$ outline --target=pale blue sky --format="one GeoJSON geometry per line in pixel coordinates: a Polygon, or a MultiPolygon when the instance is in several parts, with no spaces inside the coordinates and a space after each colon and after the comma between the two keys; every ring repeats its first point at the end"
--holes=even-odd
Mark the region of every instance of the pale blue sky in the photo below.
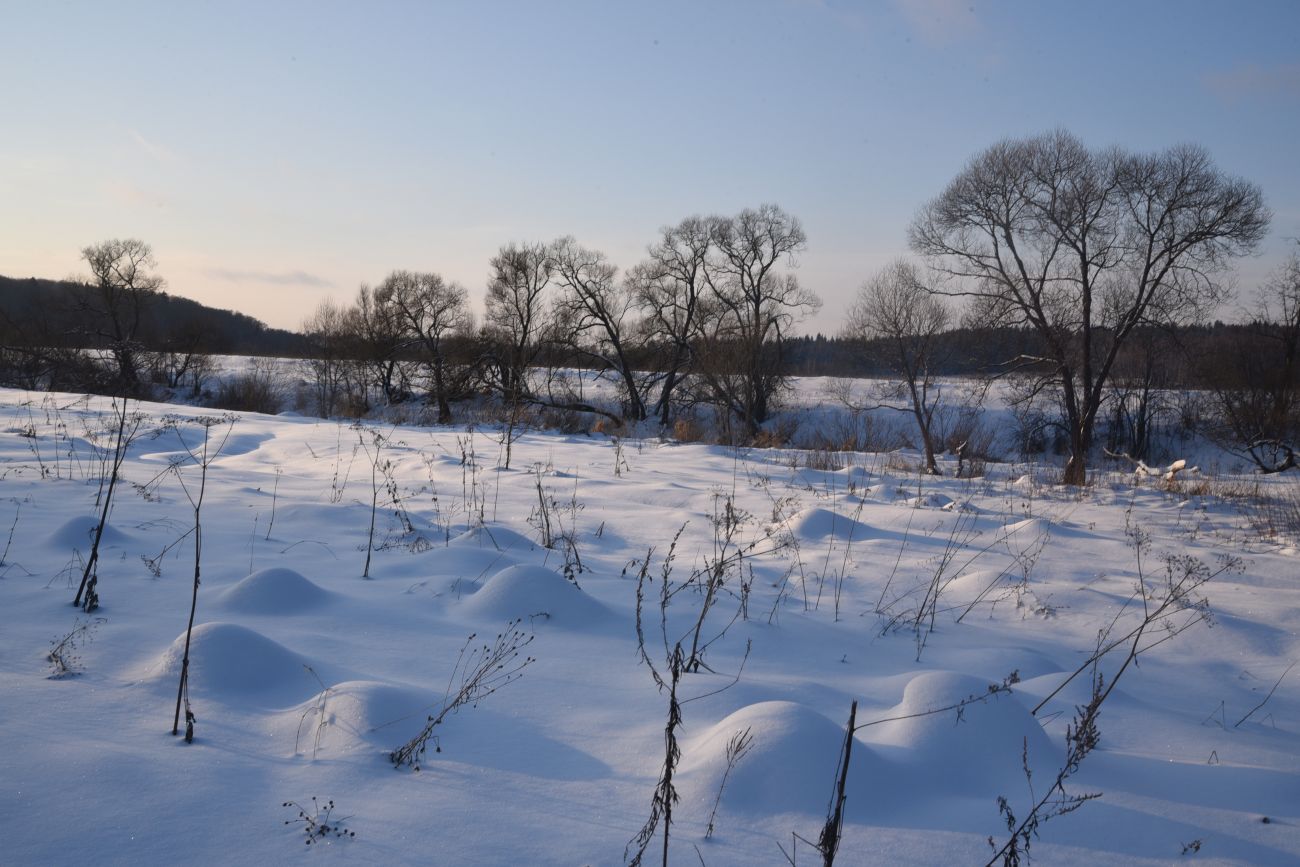
{"type": "Polygon", "coordinates": [[[479,304],[490,255],[504,242],[572,235],[628,268],[661,227],[694,213],[730,212],[771,200],[802,219],[810,241],[798,274],[826,303],[806,329],[834,332],[851,295],[870,272],[905,249],[906,223],[978,150],[997,140],[1064,126],[1089,143],[1148,150],[1188,141],[1206,145],[1222,168],[1260,184],[1277,216],[1260,256],[1240,264],[1240,287],[1251,288],[1300,233],[1300,2],[1047,2],[760,0],[749,2],[114,2],[0,2],[0,275],[57,277],[78,273],[81,247],[112,236],[150,241],[171,291],[293,328],[324,296],[346,297],[395,268],[436,270],[467,285],[479,304]]]}

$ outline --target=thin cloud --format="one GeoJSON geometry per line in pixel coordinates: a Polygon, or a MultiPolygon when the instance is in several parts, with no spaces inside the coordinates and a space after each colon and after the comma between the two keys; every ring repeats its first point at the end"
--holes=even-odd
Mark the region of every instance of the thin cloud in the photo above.
{"type": "Polygon", "coordinates": [[[1213,93],[1223,99],[1232,102],[1257,98],[1271,98],[1280,96],[1291,99],[1300,98],[1300,62],[1267,66],[1256,64],[1243,64],[1231,69],[1209,73],[1204,78],[1204,84],[1213,93]]]}
{"type": "Polygon", "coordinates": [[[129,132],[131,137],[146,153],[159,162],[176,163],[180,161],[178,156],[167,148],[150,140],[137,130],[131,128],[129,132]]]}
{"type": "Polygon", "coordinates": [[[238,270],[211,268],[204,271],[205,275],[214,279],[237,283],[257,283],[302,286],[317,288],[332,288],[335,284],[328,279],[300,270],[281,272],[238,270]]]}

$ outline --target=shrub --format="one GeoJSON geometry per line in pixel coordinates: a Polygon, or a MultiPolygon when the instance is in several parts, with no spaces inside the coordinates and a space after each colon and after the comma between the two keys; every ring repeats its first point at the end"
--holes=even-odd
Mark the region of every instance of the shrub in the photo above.
{"type": "Polygon", "coordinates": [[[799,427],[799,420],[794,415],[783,415],[774,420],[762,429],[753,437],[752,445],[759,448],[782,448],[788,446],[795,437],[799,427]]]}
{"type": "Polygon", "coordinates": [[[694,416],[681,416],[673,424],[673,439],[682,443],[689,443],[705,441],[707,435],[704,427],[694,416]]]}
{"type": "Polygon", "coordinates": [[[211,402],[212,407],[231,411],[273,414],[280,412],[283,404],[283,395],[275,380],[272,364],[262,360],[255,360],[248,371],[221,382],[211,402]]]}

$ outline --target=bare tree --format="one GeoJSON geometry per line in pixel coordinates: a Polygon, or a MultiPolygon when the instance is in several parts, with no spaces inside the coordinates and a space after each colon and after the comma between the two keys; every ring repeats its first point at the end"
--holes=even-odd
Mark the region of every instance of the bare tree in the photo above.
{"type": "Polygon", "coordinates": [[[647,416],[643,385],[645,375],[633,367],[637,331],[633,319],[633,292],[617,283],[617,268],[600,252],[582,247],[570,236],[555,241],[550,248],[556,282],[562,291],[556,299],[555,312],[560,328],[556,331],[564,343],[578,354],[591,359],[618,378],[627,417],[639,422],[647,416]]]}
{"type": "Polygon", "coordinates": [[[539,354],[539,338],[545,321],[545,295],[554,275],[554,266],[548,246],[544,244],[511,243],[501,247],[497,255],[492,257],[486,298],[485,329],[491,345],[490,360],[496,386],[510,407],[516,407],[529,395],[528,372],[539,354]]]}
{"type": "Polygon", "coordinates": [[[756,209],[747,209],[731,219],[715,218],[710,221],[710,237],[715,253],[704,273],[717,314],[709,336],[715,350],[725,347],[724,352],[714,352],[715,364],[700,372],[714,400],[724,407],[754,435],[769,416],[774,399],[786,381],[782,368],[783,341],[797,319],[821,307],[817,296],[801,287],[794,275],[779,271],[781,263],[792,263],[794,255],[802,249],[807,239],[799,221],[776,206],[768,203],[756,209]],[[720,362],[729,357],[731,364],[720,362]]]}
{"type": "Polygon", "coordinates": [[[627,279],[644,314],[643,329],[650,345],[662,350],[660,389],[655,411],[662,425],[667,426],[672,419],[673,395],[692,364],[693,352],[692,345],[698,329],[702,298],[707,287],[705,271],[712,245],[711,221],[694,215],[675,226],[662,229],[660,240],[648,248],[648,258],[632,270],[627,279]]]}
{"type": "Polygon", "coordinates": [[[327,299],[320,303],[314,312],[304,320],[302,329],[310,344],[311,356],[302,362],[312,384],[318,415],[330,418],[340,410],[342,397],[347,385],[348,324],[346,310],[331,300],[327,299]]]}
{"type": "Polygon", "coordinates": [[[912,262],[900,259],[889,264],[864,284],[849,311],[845,335],[863,344],[875,340],[886,342],[894,371],[902,378],[901,389],[888,388],[883,407],[911,413],[915,419],[924,451],[926,473],[940,475],[936,460],[935,414],[942,402],[944,392],[936,379],[935,367],[945,347],[940,336],[948,329],[950,315],[947,305],[912,262]],[[899,406],[887,399],[900,396],[899,390],[906,391],[907,406],[899,406]]]}
{"type": "Polygon", "coordinates": [[[445,424],[452,420],[450,399],[464,389],[455,385],[445,346],[447,339],[454,334],[467,331],[472,321],[467,305],[467,293],[465,288],[453,282],[449,283],[436,273],[425,272],[393,271],[375,291],[376,301],[391,307],[409,339],[419,345],[424,355],[423,362],[427,366],[429,389],[438,406],[438,421],[445,424]]]}
{"type": "Polygon", "coordinates": [[[407,371],[403,356],[409,344],[403,323],[394,305],[388,304],[380,291],[362,283],[352,307],[348,309],[345,319],[345,329],[350,332],[357,362],[366,372],[371,385],[377,386],[386,406],[399,401],[408,393],[407,371]]]}
{"type": "Polygon", "coordinates": [[[910,226],[910,246],[954,279],[943,291],[974,298],[974,307],[989,323],[1024,325],[1037,331],[1046,346],[1044,357],[1026,360],[1046,366],[1062,400],[1070,453],[1063,479],[1067,485],[1085,484],[1087,457],[1116,354],[1140,325],[1183,322],[1223,299],[1218,277],[1233,258],[1253,250],[1265,234],[1270,217],[1258,186],[1222,173],[1199,146],[1177,146],[1153,155],[1132,154],[1116,149],[1093,152],[1064,130],[1029,138],[999,142],[974,158],[938,197],[925,205],[910,226]]]}
{"type": "Polygon", "coordinates": [[[149,303],[162,291],[165,281],[153,272],[156,262],[149,244],[136,239],[113,239],[84,248],[80,253],[91,271],[91,282],[79,300],[90,324],[92,338],[106,342],[117,370],[117,385],[122,394],[139,391],[142,347],[139,338],[144,312],[149,303]]]}

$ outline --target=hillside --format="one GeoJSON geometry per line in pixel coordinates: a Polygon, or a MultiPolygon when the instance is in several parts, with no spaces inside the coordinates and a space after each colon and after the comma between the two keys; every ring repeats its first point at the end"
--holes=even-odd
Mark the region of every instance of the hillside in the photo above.
{"type": "MultiPolygon", "coordinates": [[[[143,313],[141,335],[148,349],[162,349],[184,344],[187,350],[208,353],[285,356],[302,354],[304,339],[294,332],[271,327],[253,317],[231,310],[213,308],[184,297],[164,293],[154,298],[143,313]]],[[[85,345],[83,334],[90,330],[85,314],[79,310],[79,295],[86,290],[77,282],[0,276],[0,323],[7,340],[36,338],[50,340],[62,345],[85,345]]]]}

